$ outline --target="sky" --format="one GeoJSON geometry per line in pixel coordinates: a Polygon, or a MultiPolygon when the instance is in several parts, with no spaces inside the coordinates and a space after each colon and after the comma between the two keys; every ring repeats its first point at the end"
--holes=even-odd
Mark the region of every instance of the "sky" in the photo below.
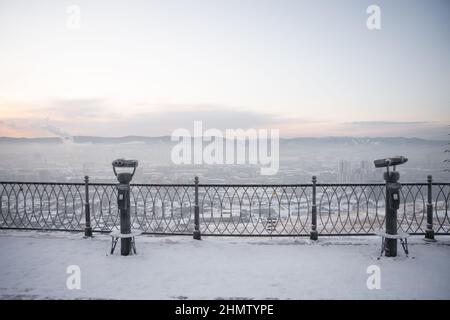
{"type": "Polygon", "coordinates": [[[280,129],[280,136],[397,136],[448,139],[450,116],[450,1],[378,0],[309,1],[293,0],[194,0],[122,1],[0,0],[0,136],[31,137],[56,135],[60,132],[75,135],[117,136],[136,135],[154,136],[169,135],[177,128],[193,129],[194,120],[202,120],[204,128],[253,128],[280,129]],[[381,30],[369,30],[366,24],[369,14],[365,11],[372,3],[380,7],[381,30]],[[74,25],[74,13],[79,9],[79,20],[74,25]]]}

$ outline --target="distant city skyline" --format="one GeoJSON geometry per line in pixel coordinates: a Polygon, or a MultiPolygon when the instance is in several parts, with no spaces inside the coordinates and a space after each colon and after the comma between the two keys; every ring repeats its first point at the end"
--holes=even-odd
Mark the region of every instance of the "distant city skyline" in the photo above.
{"type": "Polygon", "coordinates": [[[209,128],[279,128],[281,137],[366,136],[378,137],[399,136],[444,140],[448,138],[450,119],[450,2],[445,0],[417,1],[330,0],[310,1],[230,0],[112,1],[0,0],[0,136],[21,137],[42,137],[62,134],[102,136],[166,136],[178,128],[192,129],[195,120],[200,120],[209,128]],[[366,25],[368,7],[374,4],[381,9],[381,30],[369,30],[366,25]],[[71,5],[79,9],[79,24],[75,29],[68,25],[74,12],[71,5]]]}

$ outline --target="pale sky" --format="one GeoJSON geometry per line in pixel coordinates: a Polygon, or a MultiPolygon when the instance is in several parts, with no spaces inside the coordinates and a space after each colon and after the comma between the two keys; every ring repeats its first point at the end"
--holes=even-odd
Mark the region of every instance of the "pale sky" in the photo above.
{"type": "Polygon", "coordinates": [[[281,136],[413,136],[445,140],[449,132],[450,114],[450,0],[414,1],[356,1],[197,0],[123,1],[0,0],[0,136],[50,136],[55,134],[50,127],[75,135],[119,136],[130,135],[169,135],[176,128],[193,129],[193,120],[202,120],[205,128],[279,128],[281,136]],[[366,26],[367,6],[377,4],[381,10],[381,30],[369,30],[366,26]],[[72,4],[80,8],[80,29],[71,29],[66,24],[71,15],[67,11],[72,4]]]}

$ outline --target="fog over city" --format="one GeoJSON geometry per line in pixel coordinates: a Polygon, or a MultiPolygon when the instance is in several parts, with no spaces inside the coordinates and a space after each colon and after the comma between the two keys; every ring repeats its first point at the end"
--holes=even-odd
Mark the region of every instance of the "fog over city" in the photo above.
{"type": "Polygon", "coordinates": [[[223,164],[175,165],[171,159],[171,152],[176,143],[170,140],[169,136],[152,138],[142,137],[106,138],[77,136],[69,138],[44,138],[26,139],[0,138],[0,181],[81,182],[86,174],[94,182],[116,182],[110,162],[117,158],[131,158],[139,160],[140,164],[133,182],[138,183],[192,183],[194,176],[199,176],[202,183],[310,183],[312,175],[316,175],[319,182],[338,183],[368,183],[383,182],[382,169],[374,169],[373,160],[388,156],[403,155],[409,158],[408,162],[400,167],[403,181],[418,182],[425,182],[427,175],[432,174],[435,181],[449,181],[449,173],[444,170],[448,168],[445,151],[448,142],[443,140],[429,140],[414,138],[357,138],[345,137],[280,139],[280,157],[278,174],[272,175],[260,175],[260,165],[240,164],[223,164]]]}

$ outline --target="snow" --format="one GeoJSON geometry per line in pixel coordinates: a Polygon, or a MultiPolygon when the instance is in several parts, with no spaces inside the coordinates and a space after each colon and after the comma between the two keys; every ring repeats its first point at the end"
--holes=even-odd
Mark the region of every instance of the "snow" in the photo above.
{"type": "Polygon", "coordinates": [[[380,237],[320,237],[317,242],[304,238],[258,238],[204,237],[201,242],[185,236],[140,236],[136,238],[138,255],[126,257],[120,256],[120,242],[113,256],[109,255],[111,236],[97,234],[91,239],[84,239],[80,233],[20,231],[0,230],[0,298],[49,299],[240,299],[438,299],[450,299],[450,236],[440,236],[435,243],[424,242],[422,235],[409,238],[410,254],[407,258],[398,244],[399,256],[395,258],[380,257],[379,261],[380,237]],[[69,275],[66,271],[69,265],[79,265],[81,272],[81,289],[69,290],[65,284],[69,275]],[[368,277],[367,268],[372,265],[380,266],[380,289],[369,290],[366,284],[368,277]]]}

